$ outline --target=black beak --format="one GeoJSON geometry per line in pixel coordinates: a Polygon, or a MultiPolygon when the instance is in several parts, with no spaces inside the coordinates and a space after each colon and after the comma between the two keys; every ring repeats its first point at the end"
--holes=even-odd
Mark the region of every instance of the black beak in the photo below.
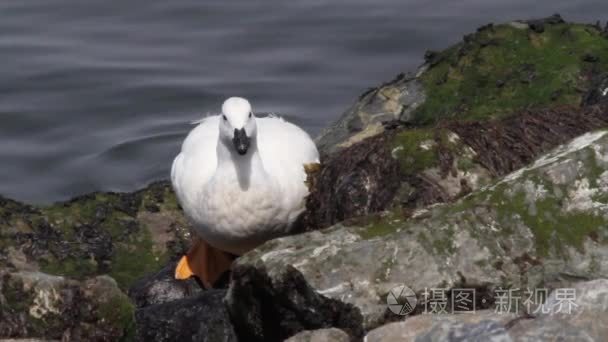
{"type": "Polygon", "coordinates": [[[250,138],[248,137],[244,128],[240,129],[241,130],[235,129],[234,132],[233,143],[237,151],[240,155],[245,155],[247,152],[250,145],[250,138]]]}

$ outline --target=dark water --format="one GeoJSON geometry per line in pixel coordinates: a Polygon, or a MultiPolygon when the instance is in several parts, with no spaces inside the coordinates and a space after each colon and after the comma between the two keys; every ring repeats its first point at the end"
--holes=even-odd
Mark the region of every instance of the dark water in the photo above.
{"type": "Polygon", "coordinates": [[[608,20],[608,0],[574,1],[570,0],[514,1],[479,0],[458,1],[334,0],[278,1],[232,0],[228,1],[180,0],[113,1],[89,0],[5,0],[0,2],[0,194],[36,203],[50,202],[93,190],[132,190],[158,179],[167,178],[171,162],[190,127],[187,123],[217,110],[225,96],[238,95],[250,98],[255,110],[282,113],[314,134],[338,116],[366,88],[392,78],[397,72],[412,70],[421,63],[424,50],[444,48],[484,23],[543,16],[558,12],[571,21],[594,22],[598,19],[608,20]]]}

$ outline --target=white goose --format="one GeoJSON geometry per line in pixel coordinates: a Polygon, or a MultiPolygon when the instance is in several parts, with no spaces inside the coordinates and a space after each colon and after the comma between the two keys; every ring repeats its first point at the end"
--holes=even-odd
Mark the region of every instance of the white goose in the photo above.
{"type": "Polygon", "coordinates": [[[256,118],[247,99],[233,97],[226,100],[222,107],[222,114],[205,118],[189,134],[183,143],[181,152],[174,160],[171,173],[172,184],[185,213],[192,222],[199,236],[186,256],[182,257],[176,269],[176,278],[184,279],[196,274],[207,287],[211,287],[221,274],[230,267],[234,255],[241,255],[268,240],[288,233],[294,222],[303,211],[308,190],[305,184],[305,164],[319,163],[319,155],[315,145],[307,133],[298,127],[277,117],[256,118]]]}

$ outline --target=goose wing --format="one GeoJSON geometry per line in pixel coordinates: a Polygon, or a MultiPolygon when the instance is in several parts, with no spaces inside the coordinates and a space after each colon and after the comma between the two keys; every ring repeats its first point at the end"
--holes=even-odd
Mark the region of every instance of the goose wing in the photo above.
{"type": "Polygon", "coordinates": [[[304,199],[308,194],[308,189],[305,184],[306,176],[304,169],[304,164],[319,162],[319,154],[313,141],[307,133],[297,126],[277,117],[256,118],[258,126],[258,147],[266,172],[278,182],[282,188],[284,199],[284,207],[288,212],[289,219],[292,223],[304,209],[304,199]]]}
{"type": "Polygon", "coordinates": [[[184,209],[196,210],[196,208],[186,208],[186,207],[195,205],[197,192],[205,185],[214,174],[217,164],[216,146],[219,134],[218,126],[219,124],[219,116],[211,116],[204,119],[191,131],[183,142],[181,151],[175,159],[172,166],[171,175],[172,184],[178,198],[184,209]]]}

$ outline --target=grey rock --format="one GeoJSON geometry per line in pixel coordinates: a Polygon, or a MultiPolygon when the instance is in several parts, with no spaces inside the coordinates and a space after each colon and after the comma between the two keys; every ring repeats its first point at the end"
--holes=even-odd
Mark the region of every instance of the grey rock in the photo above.
{"type": "Polygon", "coordinates": [[[162,304],[151,305],[137,310],[135,314],[137,325],[136,341],[194,341],[225,342],[238,341],[223,301],[225,290],[211,290],[194,297],[176,300],[162,304]]]}
{"type": "Polygon", "coordinates": [[[348,334],[339,329],[333,328],[327,329],[322,329],[310,331],[304,331],[297,334],[284,341],[288,342],[349,342],[350,338],[348,334]]]}
{"type": "Polygon", "coordinates": [[[396,79],[364,93],[355,104],[344,113],[334,124],[322,131],[320,135],[315,139],[321,154],[327,155],[349,146],[366,138],[374,136],[384,131],[383,123],[399,120],[405,122],[411,121],[413,112],[426,100],[423,87],[417,76],[400,74],[396,79]]]}

